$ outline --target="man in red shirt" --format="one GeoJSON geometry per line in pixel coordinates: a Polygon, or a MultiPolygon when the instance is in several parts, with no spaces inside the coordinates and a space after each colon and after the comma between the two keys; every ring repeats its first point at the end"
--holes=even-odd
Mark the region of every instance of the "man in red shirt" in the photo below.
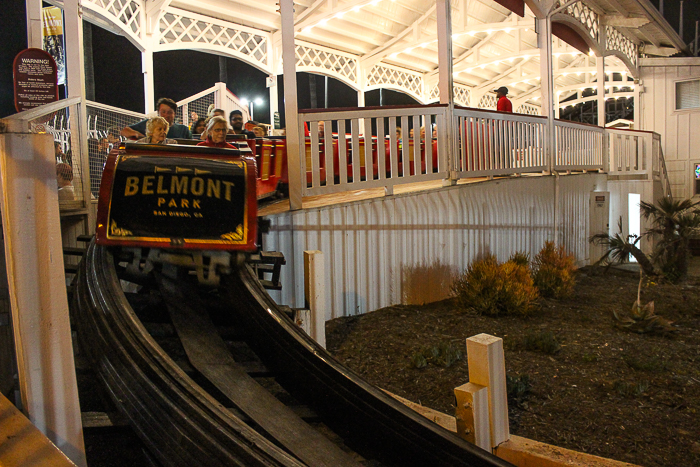
{"type": "Polygon", "coordinates": [[[504,112],[513,113],[512,105],[511,101],[506,97],[508,93],[508,87],[502,86],[493,91],[497,94],[498,101],[497,104],[497,111],[504,112]]]}

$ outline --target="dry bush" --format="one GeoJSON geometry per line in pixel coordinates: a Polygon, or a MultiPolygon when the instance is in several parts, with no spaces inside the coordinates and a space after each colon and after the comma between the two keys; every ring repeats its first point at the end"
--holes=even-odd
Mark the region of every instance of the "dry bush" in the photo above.
{"type": "Polygon", "coordinates": [[[511,261],[499,264],[494,255],[488,255],[484,259],[473,262],[461,277],[456,280],[452,288],[459,304],[462,308],[474,310],[476,313],[495,316],[500,315],[528,315],[537,308],[538,292],[534,285],[527,266],[511,261]]]}
{"type": "Polygon", "coordinates": [[[559,299],[567,297],[572,293],[575,282],[575,272],[576,270],[574,257],[561,246],[557,247],[552,241],[547,241],[542,249],[535,257],[533,263],[533,275],[534,283],[543,297],[555,298],[559,299]]]}

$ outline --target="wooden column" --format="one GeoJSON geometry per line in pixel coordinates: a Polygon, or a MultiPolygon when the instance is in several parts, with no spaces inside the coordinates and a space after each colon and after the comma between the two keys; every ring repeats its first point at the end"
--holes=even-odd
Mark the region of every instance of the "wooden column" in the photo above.
{"type": "MultiPolygon", "coordinates": [[[[42,0],[26,0],[27,35],[27,48],[34,48],[43,49],[43,36],[42,34],[43,30],[42,19],[42,0]]],[[[5,27],[12,27],[8,23],[2,26],[5,27]]]]}
{"type": "Polygon", "coordinates": [[[7,274],[20,389],[24,412],[34,425],[41,431],[78,466],[86,466],[81,419],[71,337],[62,248],[53,140],[49,134],[2,134],[0,138],[0,210],[2,217],[7,274]]]}
{"type": "Polygon", "coordinates": [[[480,334],[470,338],[466,341],[470,383],[488,387],[488,405],[490,428],[491,447],[495,447],[510,438],[509,428],[503,343],[502,339],[486,334],[480,334]]]}
{"type": "Polygon", "coordinates": [[[554,148],[554,95],[553,76],[551,19],[549,15],[544,18],[537,18],[536,21],[538,37],[538,46],[540,53],[540,68],[541,78],[542,116],[547,116],[547,122],[545,138],[545,153],[550,172],[553,170],[555,153],[554,148]]]}
{"type": "Polygon", "coordinates": [[[325,329],[326,314],[325,283],[326,278],[324,272],[323,253],[317,250],[311,251],[304,251],[305,299],[310,313],[310,335],[319,345],[326,348],[325,329]]]}
{"type": "MultiPolygon", "coordinates": [[[[458,152],[457,136],[454,126],[454,94],[453,71],[451,4],[451,0],[436,0],[438,51],[438,62],[439,80],[438,85],[441,104],[447,104],[447,111],[445,115],[445,124],[438,126],[438,143],[442,137],[447,144],[441,145],[447,149],[447,176],[443,185],[455,185],[457,181],[456,168],[456,156],[458,152]]],[[[426,126],[426,133],[433,131],[426,126]]]]}

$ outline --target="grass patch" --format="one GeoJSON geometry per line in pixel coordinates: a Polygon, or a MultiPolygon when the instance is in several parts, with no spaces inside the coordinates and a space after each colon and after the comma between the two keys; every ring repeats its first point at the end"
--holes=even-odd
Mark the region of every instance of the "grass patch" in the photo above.
{"type": "Polygon", "coordinates": [[[554,334],[550,331],[541,331],[539,332],[531,332],[526,335],[523,340],[523,348],[526,350],[539,352],[550,355],[556,354],[562,349],[554,334]]]}
{"type": "Polygon", "coordinates": [[[530,382],[529,375],[525,374],[514,377],[506,374],[507,396],[509,405],[521,406],[526,401],[530,394],[532,386],[530,382]]]}
{"type": "Polygon", "coordinates": [[[637,371],[656,372],[666,371],[669,366],[668,362],[656,357],[645,358],[641,357],[640,358],[629,355],[623,358],[626,364],[631,368],[637,371]]]}
{"type": "Polygon", "coordinates": [[[617,381],[614,385],[615,391],[621,396],[628,398],[632,398],[637,397],[645,393],[649,388],[649,384],[647,381],[643,381],[632,383],[617,381]]]}
{"type": "Polygon", "coordinates": [[[462,359],[462,352],[451,342],[444,341],[435,345],[427,346],[416,352],[411,357],[411,366],[418,369],[423,368],[430,364],[446,368],[451,366],[458,361],[462,359]]]}

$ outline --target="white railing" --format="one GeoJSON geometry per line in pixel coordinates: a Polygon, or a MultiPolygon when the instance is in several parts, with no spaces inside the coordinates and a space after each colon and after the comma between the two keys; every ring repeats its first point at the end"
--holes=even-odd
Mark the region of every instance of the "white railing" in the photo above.
{"type": "Polygon", "coordinates": [[[448,171],[446,139],[440,129],[445,127],[446,106],[442,105],[427,106],[370,108],[332,111],[301,111],[299,122],[301,173],[306,175],[306,180],[302,182],[302,196],[308,196],[369,188],[384,187],[387,193],[392,193],[395,185],[447,178],[448,171]],[[319,137],[319,122],[324,122],[324,137],[319,137]],[[437,138],[432,138],[433,128],[438,130],[437,138]],[[415,138],[411,137],[409,128],[415,129],[415,138]],[[421,126],[427,129],[421,138],[421,126]]]}
{"type": "MultiPolygon", "coordinates": [[[[83,187],[84,174],[88,169],[85,151],[80,143],[79,128],[86,119],[86,115],[81,115],[81,98],[70,98],[47,104],[3,118],[9,132],[46,134],[50,134],[59,147],[55,149],[56,164],[69,164],[72,172],[72,179],[70,183],[73,187],[72,194],[64,190],[59,195],[59,206],[62,211],[74,211],[86,208],[85,200],[89,198],[89,191],[83,187]]],[[[62,176],[62,180],[67,180],[67,176],[62,176]]]]}
{"type": "Polygon", "coordinates": [[[664,191],[664,196],[671,196],[670,184],[661,145],[660,135],[654,132],[622,129],[607,129],[609,152],[609,174],[629,176],[652,180],[660,180],[664,191]]]}
{"type": "Polygon", "coordinates": [[[243,105],[240,101],[237,96],[227,89],[225,83],[219,82],[212,87],[207,89],[187,98],[177,102],[176,120],[189,127],[193,123],[192,119],[195,113],[198,118],[206,118],[210,105],[225,111],[227,120],[229,113],[233,110],[241,110],[244,118],[244,122],[249,120],[249,114],[248,107],[243,105]]]}
{"type": "Polygon", "coordinates": [[[460,177],[488,176],[541,171],[548,167],[544,152],[546,119],[541,117],[464,108],[458,108],[454,110],[458,153],[456,157],[456,168],[460,177]]]}
{"type": "Polygon", "coordinates": [[[604,169],[604,145],[605,129],[597,126],[559,120],[555,120],[555,156],[554,169],[558,171],[583,170],[595,170],[604,169]]]}

